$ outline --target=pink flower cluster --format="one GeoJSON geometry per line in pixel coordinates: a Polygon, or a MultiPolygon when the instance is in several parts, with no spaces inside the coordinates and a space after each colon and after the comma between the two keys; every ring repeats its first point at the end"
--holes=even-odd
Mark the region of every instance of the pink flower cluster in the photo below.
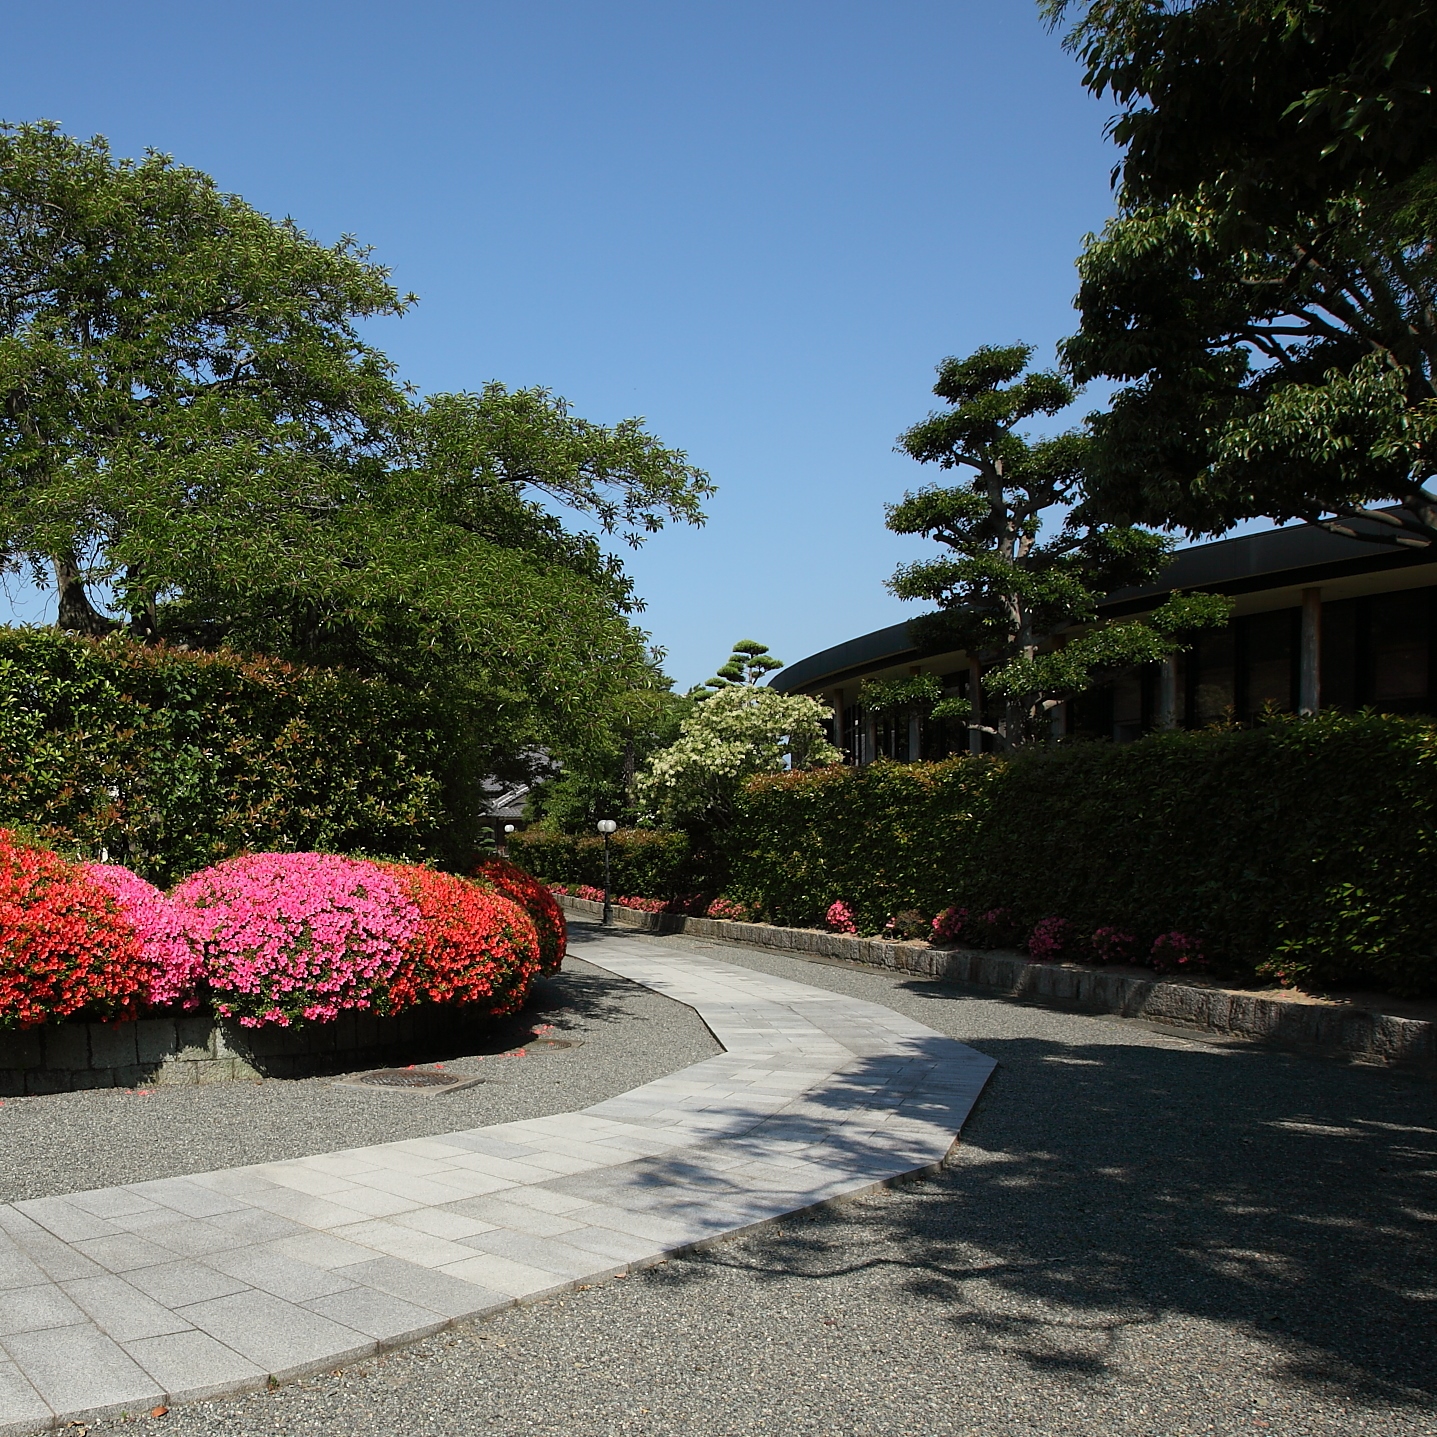
{"type": "Polygon", "coordinates": [[[846,902],[837,899],[828,909],[826,915],[826,923],[831,932],[846,934],[856,934],[858,930],[854,912],[846,902]]]}
{"type": "Polygon", "coordinates": [[[740,922],[752,922],[752,916],[746,906],[734,900],[719,897],[712,900],[706,907],[704,916],[708,918],[740,922]]]}
{"type": "Polygon", "coordinates": [[[1058,917],[1049,917],[1039,921],[1030,932],[1027,942],[1028,951],[1033,958],[1041,960],[1056,960],[1068,955],[1074,944],[1074,926],[1069,919],[1058,917]]]}
{"type": "Polygon", "coordinates": [[[121,913],[135,933],[147,971],[143,1001],[149,1006],[191,1009],[198,1005],[198,986],[204,967],[205,915],[169,897],[124,866],[89,862],[80,865],[88,878],[113,896],[121,913]]]}
{"type": "Polygon", "coordinates": [[[174,891],[174,901],[199,911],[207,923],[208,977],[217,1012],[248,1026],[332,1021],[344,1009],[383,1010],[387,985],[420,931],[420,913],[394,875],[371,863],[332,855],[266,853],[230,859],[182,882],[174,891]]]}

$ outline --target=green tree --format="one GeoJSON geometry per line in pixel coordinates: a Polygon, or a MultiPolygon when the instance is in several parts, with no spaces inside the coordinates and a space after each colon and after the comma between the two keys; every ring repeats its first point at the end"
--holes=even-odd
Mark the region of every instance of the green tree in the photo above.
{"type": "Polygon", "coordinates": [[[770,654],[767,646],[746,638],[735,643],[731,655],[713,677],[689,691],[689,697],[695,700],[705,700],[713,694],[733,685],[756,685],[767,675],[784,667],[783,662],[770,654]]]}
{"type": "Polygon", "coordinates": [[[488,388],[417,401],[356,326],[372,317],[402,314],[410,302],[350,239],[328,247],[220,192],[208,177],[153,153],[138,163],[113,158],[103,140],[77,141],[41,123],[0,128],[0,558],[58,586],[60,627],[97,634],[124,620],[136,635],[276,654],[313,664],[338,664],[429,691],[496,766],[539,748],[582,752],[618,695],[649,682],[645,642],[629,620],[639,607],[621,567],[591,534],[571,534],[543,505],[557,499],[634,544],[670,519],[701,523],[708,478],[632,420],[608,428],[581,420],[548,391],[488,388]]]}
{"type": "Polygon", "coordinates": [[[705,831],[724,826],[734,818],[744,783],[756,774],[835,763],[842,757],[827,740],[823,726],[831,710],[809,696],[784,694],[770,687],[736,683],[723,687],[694,709],[683,721],[677,741],[655,754],[638,780],[638,796],[648,820],[674,827],[705,831]]]}
{"type": "MultiPolygon", "coordinates": [[[[1175,596],[1147,623],[1112,624],[1061,637],[1057,652],[1039,653],[1047,637],[1072,626],[1092,625],[1103,592],[1153,579],[1172,545],[1163,536],[1133,527],[1092,522],[1083,501],[1089,442],[1080,432],[1029,440],[1018,428],[1038,416],[1054,416],[1077,398],[1073,387],[1051,370],[1028,373],[1031,345],[983,346],[966,358],[942,362],[933,392],[949,405],[900,436],[901,447],[919,462],[972,472],[961,485],[921,489],[886,510],[890,530],[936,539],[949,553],[901,566],[888,583],[895,596],[937,602],[939,611],[913,621],[909,629],[924,646],[965,648],[988,667],[984,688],[1004,700],[1001,718],[980,726],[1010,746],[1044,736],[1052,707],[1086,688],[1105,672],[1162,657],[1182,647],[1182,632],[1226,617],[1227,605],[1211,596],[1175,596]]],[[[898,689],[869,686],[869,701],[882,708],[938,698],[902,680],[898,689]]],[[[949,699],[934,704],[935,716],[967,717],[969,701],[949,699]]]]}
{"type": "Polygon", "coordinates": [[[1080,266],[1081,329],[1063,348],[1077,379],[1104,377],[1124,382],[1107,413],[1095,419],[1091,500],[1108,516],[1215,534],[1246,518],[1303,519],[1343,534],[1420,549],[1437,540],[1437,386],[1437,164],[1432,158],[1437,137],[1437,12],[1421,0],[1198,0],[1180,7],[1135,0],[1049,1],[1045,8],[1055,24],[1076,13],[1065,43],[1086,62],[1086,85],[1123,107],[1113,132],[1124,148],[1117,218],[1087,244],[1080,266]]]}

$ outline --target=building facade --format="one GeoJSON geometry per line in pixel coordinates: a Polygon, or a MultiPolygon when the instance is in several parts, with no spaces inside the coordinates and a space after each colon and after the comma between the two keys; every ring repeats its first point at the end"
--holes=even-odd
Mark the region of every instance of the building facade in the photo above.
{"type": "MultiPolygon", "coordinates": [[[[1127,742],[1157,728],[1250,722],[1266,710],[1293,712],[1371,708],[1393,713],[1437,713],[1437,557],[1428,549],[1394,548],[1300,524],[1178,550],[1156,583],[1107,595],[1098,606],[1101,619],[1143,617],[1176,590],[1222,593],[1235,602],[1230,624],[1201,634],[1192,649],[1170,661],[1117,674],[1056,711],[1054,734],[1127,742]]],[[[945,693],[982,701],[982,657],[960,651],[928,652],[913,645],[906,621],[857,638],[789,665],[769,681],[777,690],[819,696],[835,710],[835,740],[853,762],[866,763],[881,755],[897,759],[937,758],[982,747],[983,735],[963,723],[865,712],[858,698],[862,681],[930,672],[939,678],[945,693]]]]}

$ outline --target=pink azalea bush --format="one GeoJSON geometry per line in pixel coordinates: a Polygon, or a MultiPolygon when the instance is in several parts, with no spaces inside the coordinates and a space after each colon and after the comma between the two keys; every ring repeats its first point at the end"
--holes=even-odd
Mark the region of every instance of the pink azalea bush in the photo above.
{"type": "Polygon", "coordinates": [[[1074,934],[1072,921],[1061,917],[1049,917],[1041,920],[1032,928],[1027,940],[1028,953],[1036,960],[1054,961],[1068,955],[1073,946],[1074,934]]]}
{"type": "Polygon", "coordinates": [[[199,911],[207,926],[207,979],[216,1012],[247,1027],[332,1021],[344,1010],[388,1011],[388,983],[420,935],[420,910],[394,874],[366,861],[314,853],[265,853],[229,859],[185,880],[172,892],[174,901],[199,911]]]}
{"type": "Polygon", "coordinates": [[[1152,946],[1150,958],[1151,966],[1160,974],[1189,973],[1204,970],[1208,965],[1201,940],[1192,935],[1175,931],[1157,936],[1152,946]]]}
{"type": "Polygon", "coordinates": [[[1126,964],[1137,963],[1139,959],[1139,939],[1132,933],[1112,925],[1104,925],[1095,930],[1090,941],[1090,947],[1094,961],[1101,964],[1121,963],[1126,964]]]}
{"type": "Polygon", "coordinates": [[[959,942],[963,937],[968,914],[967,907],[951,906],[938,914],[932,921],[930,941],[937,944],[950,944],[959,942]]]}
{"type": "Polygon", "coordinates": [[[714,898],[707,906],[704,915],[709,918],[739,922],[752,922],[752,916],[747,907],[737,901],[722,897],[714,898]]]}
{"type": "Polygon", "coordinates": [[[845,934],[856,934],[858,930],[854,913],[850,906],[842,900],[837,900],[827,909],[826,922],[830,931],[845,934]]]}
{"type": "Polygon", "coordinates": [[[204,940],[207,923],[204,914],[168,896],[124,866],[89,862],[80,865],[88,879],[114,896],[122,918],[133,930],[139,945],[145,971],[145,989],[142,1000],[148,1007],[194,1009],[199,1003],[199,985],[204,972],[204,940]]]}

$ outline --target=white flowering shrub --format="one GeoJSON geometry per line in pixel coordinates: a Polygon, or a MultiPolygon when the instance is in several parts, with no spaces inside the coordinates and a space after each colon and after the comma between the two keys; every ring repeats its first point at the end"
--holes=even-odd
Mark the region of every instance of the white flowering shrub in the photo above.
{"type": "Polygon", "coordinates": [[[771,688],[734,685],[717,691],[684,720],[678,741],[655,755],[637,781],[639,801],[648,818],[677,826],[722,823],[732,815],[742,784],[754,775],[839,762],[841,755],[827,740],[821,724],[831,710],[809,696],[783,694],[771,688]]]}

